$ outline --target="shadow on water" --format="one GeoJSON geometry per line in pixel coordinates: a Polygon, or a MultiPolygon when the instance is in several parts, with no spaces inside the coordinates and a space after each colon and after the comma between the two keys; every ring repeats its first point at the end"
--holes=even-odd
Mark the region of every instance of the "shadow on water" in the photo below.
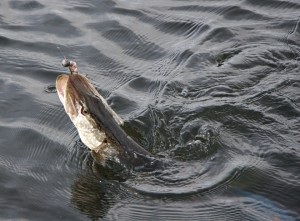
{"type": "Polygon", "coordinates": [[[78,174],[76,179],[71,186],[71,202],[74,207],[78,209],[89,217],[94,220],[105,217],[108,212],[112,206],[122,198],[122,190],[121,190],[118,182],[121,182],[125,180],[117,171],[110,170],[99,165],[93,162],[91,156],[88,160],[86,170],[80,174],[78,174]]]}

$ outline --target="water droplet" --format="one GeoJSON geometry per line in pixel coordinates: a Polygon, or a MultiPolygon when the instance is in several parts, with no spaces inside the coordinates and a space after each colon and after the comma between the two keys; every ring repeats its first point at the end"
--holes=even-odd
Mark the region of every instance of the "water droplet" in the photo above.
{"type": "Polygon", "coordinates": [[[187,97],[188,93],[188,89],[186,87],[184,88],[183,88],[182,92],[180,94],[181,96],[186,97],[187,97]]]}

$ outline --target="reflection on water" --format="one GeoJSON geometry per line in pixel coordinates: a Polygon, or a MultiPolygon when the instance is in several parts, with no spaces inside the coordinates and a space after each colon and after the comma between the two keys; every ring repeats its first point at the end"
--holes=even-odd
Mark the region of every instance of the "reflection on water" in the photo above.
{"type": "Polygon", "coordinates": [[[1,219],[16,220],[151,220],[296,220],[300,218],[299,157],[300,130],[299,89],[300,31],[299,2],[294,0],[281,1],[277,0],[211,1],[198,0],[192,1],[132,1],[90,0],[82,2],[75,1],[17,0],[0,2],[0,58],[1,62],[0,71],[0,169],[1,219]],[[65,113],[53,86],[58,75],[66,70],[59,65],[64,56],[77,62],[80,71],[88,76],[116,112],[126,121],[125,128],[128,134],[148,150],[166,162],[166,166],[152,171],[136,172],[124,171],[116,165],[108,168],[95,164],[87,149],[80,141],[77,132],[65,113]]]}

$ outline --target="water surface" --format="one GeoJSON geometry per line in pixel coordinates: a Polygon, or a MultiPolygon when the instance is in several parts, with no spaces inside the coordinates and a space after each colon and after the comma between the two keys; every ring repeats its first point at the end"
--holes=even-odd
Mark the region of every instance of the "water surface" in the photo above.
{"type": "Polygon", "coordinates": [[[187,1],[173,0],[160,1],[124,0],[49,1],[43,0],[5,0],[0,2],[0,135],[0,220],[233,220],[300,220],[300,81],[299,77],[300,45],[300,3],[296,0],[229,0],[191,0],[187,1]],[[81,72],[87,75],[113,108],[126,122],[126,131],[149,151],[171,163],[169,167],[149,172],[133,172],[129,175],[116,173],[100,167],[94,163],[87,148],[82,144],[73,125],[65,113],[53,87],[56,77],[66,71],[60,64],[64,56],[76,61],[81,72]]]}

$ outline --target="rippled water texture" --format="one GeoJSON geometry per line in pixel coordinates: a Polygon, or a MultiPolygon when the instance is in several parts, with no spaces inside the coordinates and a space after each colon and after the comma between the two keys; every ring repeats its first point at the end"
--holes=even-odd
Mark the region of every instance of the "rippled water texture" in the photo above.
{"type": "Polygon", "coordinates": [[[83,1],[33,0],[5,0],[0,2],[0,165],[0,220],[7,220],[237,220],[300,220],[300,128],[300,2],[296,0],[186,0],[143,1],[139,0],[87,0],[83,1]],[[81,142],[76,130],[65,113],[53,86],[58,75],[67,71],[60,65],[63,56],[76,61],[80,71],[88,76],[113,108],[126,122],[126,131],[149,151],[169,162],[168,167],[150,172],[135,172],[123,174],[103,168],[93,162],[88,150],[81,142]]]}

